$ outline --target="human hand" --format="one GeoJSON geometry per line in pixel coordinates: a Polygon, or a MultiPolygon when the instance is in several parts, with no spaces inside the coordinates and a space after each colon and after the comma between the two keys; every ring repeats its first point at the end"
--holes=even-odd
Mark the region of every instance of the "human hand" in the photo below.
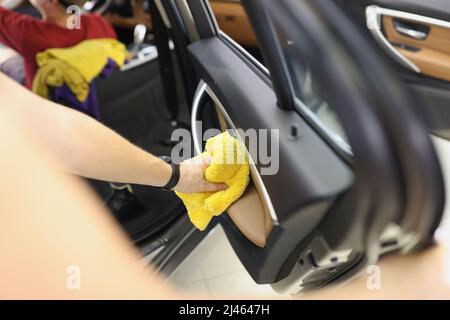
{"type": "Polygon", "coordinates": [[[132,11],[133,15],[132,20],[134,21],[135,25],[140,24],[144,24],[150,31],[152,28],[152,22],[151,15],[147,12],[145,11],[143,1],[139,0],[132,0],[131,3],[132,11]]]}
{"type": "Polygon", "coordinates": [[[185,161],[181,163],[180,168],[180,179],[177,185],[174,190],[179,192],[186,193],[209,192],[214,192],[224,190],[228,188],[227,184],[221,183],[211,183],[205,180],[205,171],[211,163],[211,159],[208,157],[204,157],[200,155],[194,158],[185,161]]]}

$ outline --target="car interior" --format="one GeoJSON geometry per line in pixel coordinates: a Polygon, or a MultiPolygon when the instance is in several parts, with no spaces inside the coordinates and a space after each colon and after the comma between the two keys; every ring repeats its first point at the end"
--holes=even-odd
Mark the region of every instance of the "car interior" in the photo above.
{"type": "MultiPolygon", "coordinates": [[[[279,141],[279,171],[275,174],[263,174],[269,167],[258,158],[250,165],[251,182],[245,194],[203,232],[198,231],[190,222],[180,199],[173,193],[145,186],[116,184],[112,182],[89,181],[140,250],[146,261],[153,264],[157,271],[169,276],[218,223],[222,226],[231,245],[248,273],[257,284],[270,284],[281,294],[298,294],[352,278],[366,266],[374,263],[386,254],[411,252],[430,245],[442,218],[445,191],[441,168],[430,134],[450,141],[450,4],[437,0],[321,0],[307,1],[285,0],[147,0],[147,7],[153,22],[152,31],[138,25],[133,31],[133,41],[126,44],[134,57],[109,77],[95,79],[101,110],[101,122],[141,147],[157,155],[170,155],[175,142],[170,140],[173,129],[184,128],[193,132],[192,147],[200,154],[203,149],[202,134],[209,129],[267,129],[270,138],[279,141]],[[196,121],[202,121],[202,128],[197,128],[196,121]]],[[[85,4],[85,11],[103,14],[127,5],[127,1],[95,0],[85,4]]],[[[245,145],[246,137],[236,132],[235,137],[245,145]]],[[[29,7],[23,6],[16,10],[33,14],[29,7]]]]}

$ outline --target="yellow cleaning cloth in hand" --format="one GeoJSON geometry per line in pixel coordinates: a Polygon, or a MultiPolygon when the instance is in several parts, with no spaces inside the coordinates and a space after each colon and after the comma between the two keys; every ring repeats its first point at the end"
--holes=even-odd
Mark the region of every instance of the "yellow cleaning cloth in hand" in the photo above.
{"type": "Polygon", "coordinates": [[[247,158],[244,150],[236,138],[232,137],[227,131],[217,136],[208,140],[206,145],[206,149],[202,156],[207,156],[211,157],[211,164],[206,170],[205,175],[205,179],[210,182],[217,183],[224,183],[228,185],[228,189],[218,192],[187,194],[176,192],[186,206],[190,220],[200,230],[205,230],[213,217],[221,214],[232,204],[242,196],[249,183],[249,167],[247,158]]]}
{"type": "Polygon", "coordinates": [[[32,88],[35,93],[45,98],[49,96],[49,87],[57,87],[66,84],[80,102],[85,101],[89,93],[89,83],[100,74],[108,62],[108,59],[112,59],[119,67],[123,65],[129,54],[124,45],[115,39],[108,39],[96,39],[86,40],[70,48],[58,48],[48,49],[36,55],[36,59],[39,69],[34,79],[32,88]]]}

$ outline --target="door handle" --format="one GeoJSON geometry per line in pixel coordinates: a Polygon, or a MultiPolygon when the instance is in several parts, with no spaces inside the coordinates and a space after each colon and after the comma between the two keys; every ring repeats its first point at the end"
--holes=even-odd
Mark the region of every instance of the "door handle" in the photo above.
{"type": "Polygon", "coordinates": [[[417,40],[423,40],[427,38],[427,33],[410,29],[400,26],[396,25],[398,26],[395,26],[396,31],[403,35],[413,38],[417,40]]]}
{"type": "Polygon", "coordinates": [[[420,69],[417,65],[407,58],[396,49],[389,41],[385,36],[382,30],[382,16],[391,16],[391,10],[387,10],[379,7],[375,5],[373,5],[366,8],[366,14],[367,26],[376,40],[385,50],[392,58],[401,64],[417,73],[421,73],[420,69]]]}
{"type": "Polygon", "coordinates": [[[397,32],[402,35],[418,40],[424,40],[428,37],[428,33],[429,32],[425,31],[426,27],[423,27],[419,25],[418,25],[416,30],[415,27],[407,25],[408,24],[398,21],[394,20],[394,27],[397,32]],[[421,29],[419,28],[423,29],[425,30],[419,30],[421,29]]]}

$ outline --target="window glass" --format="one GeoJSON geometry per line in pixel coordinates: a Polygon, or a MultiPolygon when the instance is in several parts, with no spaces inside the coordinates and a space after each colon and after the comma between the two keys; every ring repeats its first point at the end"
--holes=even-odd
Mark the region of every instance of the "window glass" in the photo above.
{"type": "Polygon", "coordinates": [[[302,56],[300,51],[292,40],[290,40],[282,30],[273,23],[282,49],[285,61],[290,77],[293,89],[295,104],[301,113],[306,115],[317,124],[317,126],[345,151],[351,152],[347,137],[339,119],[329,103],[324,99],[320,93],[320,86],[310,69],[307,62],[302,56]]]}
{"type": "MultiPolygon", "coordinates": [[[[318,88],[318,84],[307,63],[292,41],[288,39],[285,33],[273,23],[279,40],[290,77],[295,97],[296,106],[301,113],[306,116],[331,140],[346,152],[351,153],[351,149],[348,144],[347,137],[337,116],[332,108],[322,97],[318,88]]],[[[240,45],[257,59],[264,64],[253,29],[249,21],[246,13],[240,1],[236,0],[208,0],[221,30],[240,45]]]]}
{"type": "Polygon", "coordinates": [[[255,34],[251,25],[248,19],[248,17],[240,1],[236,0],[208,0],[215,16],[220,29],[227,35],[235,41],[254,57],[262,63],[262,58],[258,46],[255,34]]]}

